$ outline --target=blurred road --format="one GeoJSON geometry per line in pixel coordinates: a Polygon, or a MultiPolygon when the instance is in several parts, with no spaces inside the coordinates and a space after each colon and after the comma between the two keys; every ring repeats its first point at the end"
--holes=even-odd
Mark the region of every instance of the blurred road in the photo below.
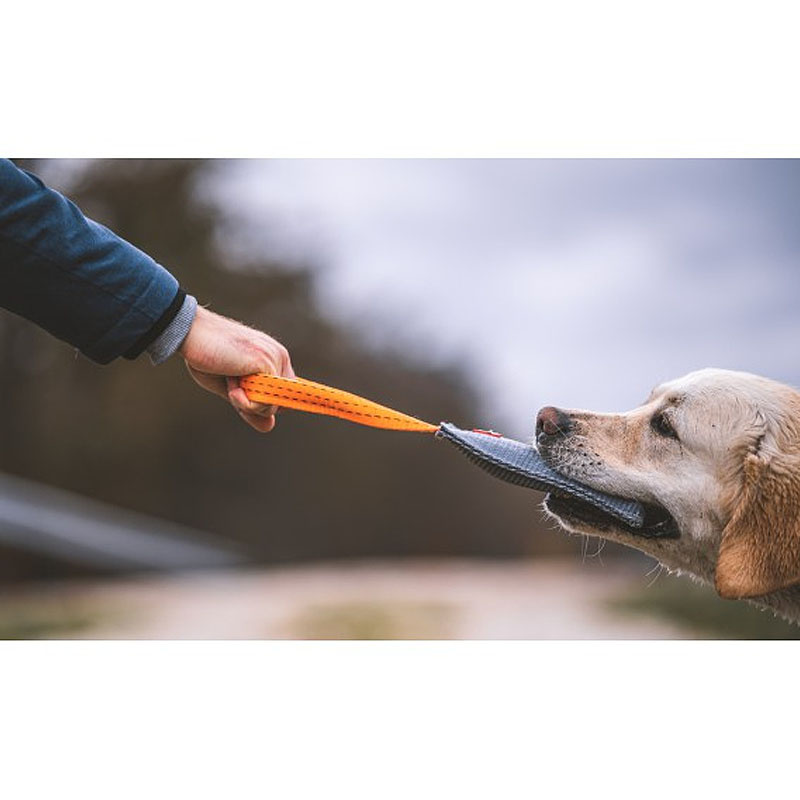
{"type": "Polygon", "coordinates": [[[691,632],[654,619],[623,615],[608,608],[609,600],[644,588],[652,579],[640,568],[575,561],[528,562],[428,561],[341,563],[245,571],[225,571],[64,584],[20,590],[3,597],[0,610],[27,608],[29,617],[37,603],[58,608],[63,621],[79,614],[81,622],[44,635],[48,638],[181,639],[393,638],[398,639],[650,639],[693,638],[691,632]]]}

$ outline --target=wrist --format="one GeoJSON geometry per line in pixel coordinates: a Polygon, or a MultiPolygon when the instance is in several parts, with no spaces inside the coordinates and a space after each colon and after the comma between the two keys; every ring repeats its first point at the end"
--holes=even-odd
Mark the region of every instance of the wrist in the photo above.
{"type": "Polygon", "coordinates": [[[209,317],[214,315],[209,310],[198,304],[196,307],[193,319],[186,335],[177,350],[184,359],[188,359],[194,343],[201,335],[202,330],[209,317]]]}

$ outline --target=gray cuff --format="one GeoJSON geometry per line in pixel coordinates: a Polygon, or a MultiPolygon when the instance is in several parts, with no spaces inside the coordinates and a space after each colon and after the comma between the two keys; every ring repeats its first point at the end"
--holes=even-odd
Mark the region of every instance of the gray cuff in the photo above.
{"type": "Polygon", "coordinates": [[[197,308],[197,300],[192,296],[187,294],[177,314],[165,329],[146,349],[154,366],[161,364],[176,352],[185,339],[194,320],[197,308]]]}

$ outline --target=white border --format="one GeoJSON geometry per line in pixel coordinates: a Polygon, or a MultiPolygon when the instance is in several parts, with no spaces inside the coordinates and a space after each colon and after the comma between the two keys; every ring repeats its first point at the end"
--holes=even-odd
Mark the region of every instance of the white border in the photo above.
{"type": "Polygon", "coordinates": [[[343,795],[354,798],[426,798],[633,797],[640,798],[777,796],[794,785],[796,747],[791,724],[783,731],[776,720],[793,721],[797,644],[545,642],[541,643],[115,643],[28,643],[0,646],[4,680],[2,741],[4,794],[15,798],[65,796],[131,798],[152,797],[311,798],[343,795]]]}
{"type": "Polygon", "coordinates": [[[522,3],[499,0],[490,4],[410,0],[398,6],[357,0],[254,3],[232,0],[221,6],[143,1],[116,12],[100,2],[40,3],[32,1],[5,11],[0,64],[4,80],[0,146],[12,156],[236,156],[259,157],[334,156],[627,156],[790,156],[798,154],[800,126],[795,98],[798,61],[792,3],[767,0],[759,5],[674,0],[668,7],[625,0],[522,3]]]}
{"type": "MultiPolygon", "coordinates": [[[[222,7],[143,1],[114,13],[108,3],[26,3],[4,10],[0,68],[4,77],[0,147],[10,156],[797,156],[798,150],[796,24],[784,14],[792,4],[765,1],[757,6],[678,0],[666,6],[628,2],[517,3],[361,2],[226,3],[222,7]]],[[[2,646],[4,790],[9,797],[325,797],[346,792],[349,797],[582,797],[769,796],[794,786],[794,689],[797,647],[794,643],[572,643],[329,644],[25,643],[2,646]]]]}

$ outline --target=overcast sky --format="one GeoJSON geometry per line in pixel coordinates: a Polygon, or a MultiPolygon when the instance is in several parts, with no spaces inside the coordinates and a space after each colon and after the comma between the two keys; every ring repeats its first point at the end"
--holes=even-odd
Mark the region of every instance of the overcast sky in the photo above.
{"type": "Polygon", "coordinates": [[[743,369],[800,384],[800,228],[800,161],[427,160],[365,161],[288,160],[237,162],[226,168],[218,190],[221,201],[251,225],[240,246],[316,265],[322,297],[330,312],[348,318],[363,316],[375,338],[401,339],[428,358],[458,358],[472,371],[484,394],[488,417],[473,422],[519,436],[529,435],[536,408],[548,404],[612,411],[637,406],[655,383],[707,365],[743,369]]]}

